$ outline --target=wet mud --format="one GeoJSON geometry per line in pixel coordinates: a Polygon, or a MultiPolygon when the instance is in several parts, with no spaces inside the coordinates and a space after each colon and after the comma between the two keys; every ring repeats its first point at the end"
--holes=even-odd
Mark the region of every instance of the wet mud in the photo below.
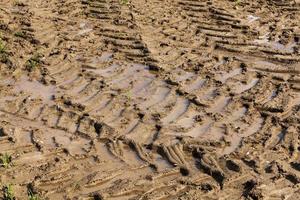
{"type": "Polygon", "coordinates": [[[299,51],[300,39],[300,2],[296,0],[257,0],[253,1],[215,0],[64,0],[21,0],[17,1],[1,0],[0,6],[0,182],[3,189],[0,198],[6,200],[9,187],[16,199],[27,199],[34,196],[43,199],[122,199],[126,200],[175,199],[187,200],[210,199],[276,199],[295,200],[300,199],[300,106],[300,56],[299,51]]]}

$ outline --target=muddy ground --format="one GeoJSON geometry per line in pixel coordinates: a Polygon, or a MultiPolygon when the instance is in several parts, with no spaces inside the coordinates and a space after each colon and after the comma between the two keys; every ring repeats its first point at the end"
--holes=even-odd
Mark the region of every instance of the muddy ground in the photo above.
{"type": "Polygon", "coordinates": [[[0,199],[64,199],[161,200],[171,199],[191,200],[238,199],[295,200],[300,199],[300,57],[299,51],[300,37],[300,1],[294,0],[86,0],[0,0],[0,183],[2,188],[0,199]]]}

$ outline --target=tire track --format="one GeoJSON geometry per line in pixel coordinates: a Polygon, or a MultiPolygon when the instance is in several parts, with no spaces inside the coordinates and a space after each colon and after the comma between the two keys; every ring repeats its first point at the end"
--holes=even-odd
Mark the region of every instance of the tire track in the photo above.
{"type": "MultiPolygon", "coordinates": [[[[298,191],[291,186],[299,184],[297,153],[298,145],[297,133],[299,120],[297,104],[297,67],[298,55],[296,51],[298,44],[292,42],[284,44],[259,38],[260,32],[264,33],[264,27],[256,31],[250,21],[234,10],[232,2],[225,6],[221,1],[131,1],[126,5],[117,0],[53,1],[37,3],[35,8],[29,2],[21,8],[35,13],[28,17],[34,33],[30,41],[37,39],[43,47],[41,52],[44,56],[40,73],[47,72],[40,80],[37,73],[14,79],[2,83],[1,112],[3,119],[1,126],[5,127],[1,150],[12,154],[15,165],[0,180],[11,180],[9,174],[21,169],[24,164],[28,172],[13,182],[19,186],[33,183],[38,192],[47,198],[142,199],[213,198],[219,195],[228,197],[250,198],[287,196],[298,191]],[[272,189],[284,188],[275,194],[262,185],[272,182],[272,189]],[[289,130],[284,123],[294,125],[289,130]],[[73,16],[76,20],[70,20],[67,16],[73,16]],[[274,153],[276,148],[281,154],[274,153]],[[20,146],[15,145],[20,139],[20,146]],[[277,172],[281,177],[274,177],[277,172]],[[54,5],[55,9],[47,9],[54,5]],[[39,26],[40,21],[46,22],[39,26]],[[265,62],[263,66],[258,62],[265,62]]],[[[284,11],[291,11],[291,4],[274,2],[275,8],[282,9],[283,16],[289,16],[284,11]]],[[[255,2],[244,5],[246,10],[255,7],[255,2]]]]}

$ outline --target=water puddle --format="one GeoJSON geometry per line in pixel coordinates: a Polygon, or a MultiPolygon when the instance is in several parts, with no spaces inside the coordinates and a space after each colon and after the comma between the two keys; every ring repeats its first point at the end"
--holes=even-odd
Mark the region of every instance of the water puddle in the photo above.
{"type": "Polygon", "coordinates": [[[128,126],[124,132],[124,134],[129,134],[137,127],[140,122],[140,120],[139,119],[136,119],[132,120],[132,121],[128,126]]]}
{"type": "Polygon", "coordinates": [[[273,100],[278,94],[278,93],[277,89],[273,89],[275,90],[272,90],[271,94],[269,96],[266,101],[267,102],[273,100]]]}
{"type": "Polygon", "coordinates": [[[208,140],[220,140],[224,134],[224,127],[220,127],[214,123],[212,125],[207,132],[203,135],[200,137],[208,140]]]}
{"type": "Polygon", "coordinates": [[[73,78],[65,80],[65,81],[59,83],[58,86],[58,87],[62,86],[63,87],[67,85],[71,84],[81,78],[78,76],[74,76],[73,78]]]}
{"type": "Polygon", "coordinates": [[[123,73],[122,73],[118,76],[121,78],[117,78],[113,80],[112,79],[112,84],[122,85],[121,83],[122,81],[126,81],[127,79],[127,82],[129,78],[137,74],[138,73],[146,71],[148,72],[148,67],[144,65],[138,64],[132,64],[134,65],[127,66],[123,73]]]}
{"type": "Polygon", "coordinates": [[[258,78],[254,78],[249,84],[241,84],[241,85],[237,87],[235,92],[238,94],[240,94],[250,89],[255,86],[258,82],[259,80],[258,78]]]}
{"type": "Polygon", "coordinates": [[[242,134],[235,134],[231,136],[230,141],[230,146],[228,146],[220,153],[225,154],[229,154],[233,152],[240,146],[241,142],[244,137],[247,137],[254,134],[260,130],[262,128],[264,120],[262,119],[264,118],[257,117],[250,126],[243,131],[242,130],[242,134]]]}
{"type": "Polygon", "coordinates": [[[7,102],[13,101],[17,99],[17,97],[13,96],[5,96],[0,98],[0,102],[1,104],[0,105],[1,109],[3,105],[5,107],[4,101],[5,102],[9,101],[7,102]]]}
{"type": "Polygon", "coordinates": [[[250,15],[248,15],[247,20],[248,18],[248,23],[251,23],[260,19],[261,18],[256,16],[250,15]]]}
{"type": "Polygon", "coordinates": [[[143,99],[147,99],[148,96],[152,95],[152,91],[153,92],[160,86],[156,86],[158,82],[161,83],[161,81],[156,81],[155,76],[155,75],[150,72],[148,66],[140,64],[134,64],[129,67],[129,68],[125,70],[116,77],[116,79],[112,80],[111,83],[115,89],[123,89],[128,90],[127,94],[126,94],[129,98],[134,97],[142,98],[143,99]]]}
{"type": "Polygon", "coordinates": [[[91,60],[91,64],[94,66],[95,66],[100,63],[111,61],[113,58],[113,53],[109,52],[103,52],[101,56],[99,57],[100,56],[95,57],[91,60]]]}
{"type": "Polygon", "coordinates": [[[78,34],[80,36],[90,32],[93,31],[93,28],[91,27],[92,26],[86,23],[80,23],[80,29],[82,29],[78,32],[77,36],[78,34]]]}
{"type": "Polygon", "coordinates": [[[112,60],[113,56],[113,54],[108,52],[104,52],[99,59],[100,62],[107,62],[112,60]]]}
{"type": "Polygon", "coordinates": [[[177,97],[177,99],[176,104],[172,110],[169,114],[169,115],[162,119],[163,124],[167,124],[172,122],[178,118],[186,112],[188,108],[190,103],[189,100],[177,97]]]}
{"type": "Polygon", "coordinates": [[[134,95],[136,95],[140,92],[144,90],[146,90],[147,87],[152,83],[154,79],[152,78],[144,77],[143,79],[138,81],[134,86],[131,91],[134,95]]]}
{"type": "Polygon", "coordinates": [[[148,69],[145,67],[145,68],[141,70],[137,70],[136,72],[132,72],[134,73],[126,79],[123,79],[118,82],[114,82],[114,86],[120,88],[124,89],[127,88],[134,88],[132,89],[131,89],[130,93],[135,94],[136,94],[143,89],[150,85],[151,83],[154,79],[154,75],[152,74],[147,70],[144,69],[148,69]]]}
{"type": "Polygon", "coordinates": [[[175,81],[180,82],[187,80],[191,78],[196,74],[189,72],[187,72],[185,71],[180,69],[180,70],[175,71],[175,73],[174,77],[175,81]]]}
{"type": "Polygon", "coordinates": [[[20,159],[16,161],[18,165],[25,164],[35,163],[36,162],[42,160],[46,158],[41,152],[30,152],[25,154],[24,153],[20,159]]]}
{"type": "Polygon", "coordinates": [[[224,155],[229,154],[233,152],[240,146],[242,138],[238,135],[234,135],[230,142],[230,146],[228,146],[225,148],[224,149],[224,150],[220,153],[224,155]]]}
{"type": "Polygon", "coordinates": [[[206,122],[202,125],[194,128],[187,133],[185,134],[188,136],[195,137],[193,138],[198,138],[202,136],[203,134],[207,133],[212,126],[213,124],[213,122],[209,121],[210,122],[206,122]]]}
{"type": "Polygon", "coordinates": [[[204,100],[209,100],[214,99],[217,95],[217,89],[213,87],[209,88],[209,89],[205,91],[206,92],[199,97],[204,100]]]}
{"type": "Polygon", "coordinates": [[[31,81],[26,77],[24,76],[22,76],[20,80],[16,83],[15,90],[15,92],[20,92],[22,91],[30,94],[32,97],[37,98],[42,98],[44,101],[49,102],[52,98],[52,96],[56,93],[56,89],[55,86],[50,86],[52,85],[47,86],[42,84],[35,80],[31,81]]]}
{"type": "MultiPolygon", "coordinates": [[[[139,142],[141,144],[149,144],[153,141],[153,137],[158,134],[157,130],[153,130],[145,124],[143,122],[139,122],[135,127],[135,128],[131,130],[127,136],[129,138],[139,142]]],[[[126,134],[126,130],[124,133],[126,134]]]]}
{"type": "Polygon", "coordinates": [[[90,71],[101,76],[106,77],[110,77],[114,75],[118,70],[121,67],[117,64],[112,64],[111,66],[104,69],[87,69],[87,71],[90,71]]]}
{"type": "Polygon", "coordinates": [[[208,109],[208,112],[214,113],[218,113],[222,112],[229,103],[231,98],[229,97],[225,97],[223,96],[219,98],[212,107],[208,109]]]}
{"type": "Polygon", "coordinates": [[[199,78],[196,80],[189,86],[188,87],[186,90],[188,91],[186,92],[189,92],[200,89],[204,84],[205,84],[206,80],[201,78],[199,78]]]}
{"type": "Polygon", "coordinates": [[[71,141],[70,138],[65,135],[58,135],[58,133],[55,137],[55,142],[63,146],[65,146],[69,145],[71,141]]]}
{"type": "Polygon", "coordinates": [[[290,53],[293,53],[294,51],[294,47],[298,46],[296,42],[292,42],[288,44],[285,45],[280,43],[278,40],[274,41],[269,41],[268,37],[267,39],[267,34],[264,36],[263,36],[259,39],[252,41],[256,44],[264,45],[265,46],[270,48],[274,50],[283,51],[290,53]]]}
{"type": "Polygon", "coordinates": [[[192,128],[195,124],[195,120],[196,116],[199,116],[199,111],[196,111],[192,110],[188,112],[186,112],[186,114],[184,116],[177,120],[175,124],[173,125],[185,128],[192,128]]]}
{"type": "Polygon", "coordinates": [[[67,148],[70,155],[75,156],[84,155],[88,152],[87,151],[90,147],[90,142],[91,141],[87,140],[80,138],[81,139],[76,141],[72,141],[68,144],[67,148]]]}
{"type": "Polygon", "coordinates": [[[141,104],[141,108],[146,109],[156,104],[157,104],[162,101],[170,94],[171,91],[172,90],[167,87],[159,87],[155,93],[156,94],[152,95],[150,99],[145,102],[141,104]]]}
{"type": "Polygon", "coordinates": [[[14,133],[14,134],[16,138],[17,144],[27,144],[31,145],[32,143],[31,132],[29,131],[25,131],[20,128],[15,128],[14,133]]]}
{"type": "Polygon", "coordinates": [[[232,115],[229,120],[231,121],[235,121],[239,119],[244,116],[245,116],[246,112],[247,112],[247,108],[243,107],[239,109],[232,113],[232,115]]]}
{"type": "Polygon", "coordinates": [[[8,85],[12,85],[14,82],[14,80],[10,78],[6,79],[4,79],[0,80],[0,85],[7,86],[8,85]]]}
{"type": "Polygon", "coordinates": [[[243,137],[247,137],[251,135],[252,135],[260,130],[262,126],[264,121],[263,118],[259,117],[257,117],[251,125],[244,131],[243,131],[242,135],[243,137]]]}
{"type": "Polygon", "coordinates": [[[75,96],[73,95],[78,95],[78,93],[80,93],[86,89],[84,88],[86,88],[92,83],[87,82],[87,81],[83,79],[78,83],[81,83],[77,85],[68,91],[66,92],[69,94],[75,96]]]}
{"type": "Polygon", "coordinates": [[[195,122],[194,123],[194,118],[192,117],[187,117],[185,118],[179,119],[176,123],[175,125],[178,126],[185,128],[189,128],[193,127],[193,126],[195,122]]]}
{"type": "Polygon", "coordinates": [[[99,112],[105,108],[110,104],[113,99],[111,96],[107,96],[103,97],[103,95],[101,98],[100,105],[97,105],[97,108],[95,109],[95,113],[99,112]]]}
{"type": "Polygon", "coordinates": [[[222,72],[221,74],[217,75],[216,79],[222,82],[223,83],[225,83],[228,79],[240,74],[241,74],[242,70],[241,68],[237,68],[231,71],[226,73],[227,72],[222,72]]]}
{"type": "Polygon", "coordinates": [[[104,119],[104,122],[108,124],[110,124],[116,122],[120,117],[121,119],[121,117],[125,111],[125,109],[124,108],[121,108],[111,111],[111,115],[106,115],[104,119]]]}
{"type": "Polygon", "coordinates": [[[226,62],[227,61],[223,59],[221,60],[217,63],[215,64],[213,68],[218,68],[220,66],[225,64],[226,62]]]}

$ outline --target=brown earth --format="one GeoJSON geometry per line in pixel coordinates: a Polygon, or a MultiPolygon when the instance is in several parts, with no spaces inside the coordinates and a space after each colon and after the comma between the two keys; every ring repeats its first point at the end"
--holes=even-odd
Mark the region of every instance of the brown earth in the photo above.
{"type": "Polygon", "coordinates": [[[300,1],[292,0],[116,0],[0,0],[0,7],[0,181],[3,191],[0,198],[7,200],[8,189],[12,189],[15,199],[27,199],[31,196],[40,199],[129,199],[133,200],[164,199],[198,200],[217,199],[238,199],[295,200],[300,199],[300,58],[299,50],[300,38],[300,1]]]}

